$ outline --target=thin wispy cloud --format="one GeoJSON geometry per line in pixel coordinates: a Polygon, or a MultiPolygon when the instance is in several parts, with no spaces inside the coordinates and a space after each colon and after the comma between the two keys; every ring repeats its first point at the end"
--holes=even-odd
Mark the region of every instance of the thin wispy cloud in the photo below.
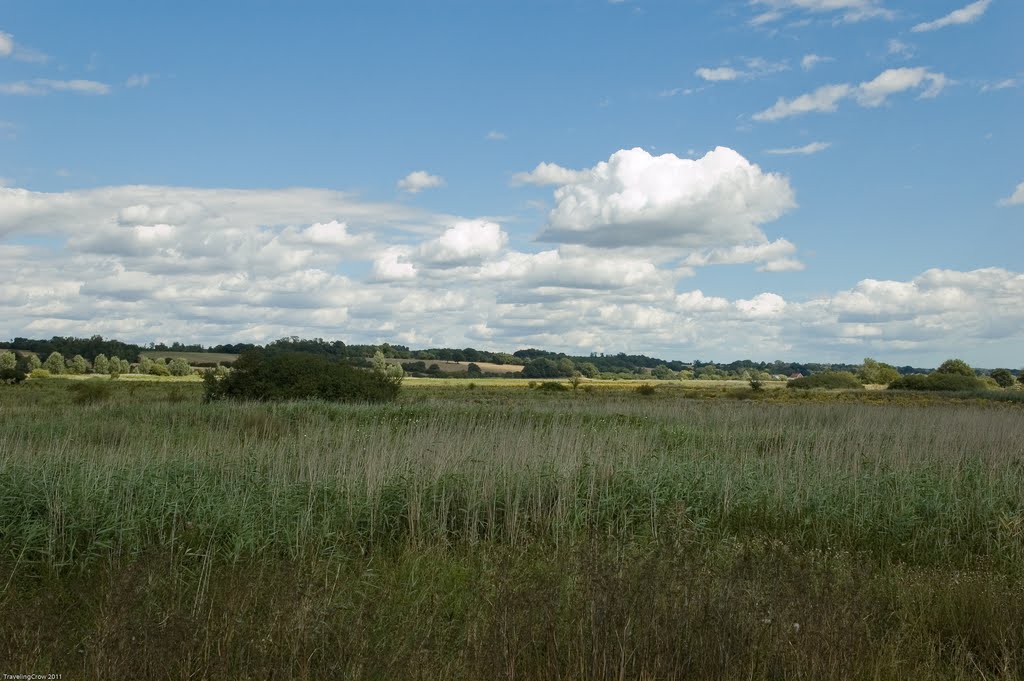
{"type": "Polygon", "coordinates": [[[15,41],[12,34],[0,31],[0,58],[12,58],[18,61],[33,63],[44,63],[49,60],[49,56],[37,50],[22,45],[15,41]]]}
{"type": "Polygon", "coordinates": [[[812,155],[824,151],[830,147],[832,143],[826,142],[814,142],[801,146],[767,149],[765,153],[776,155],[812,155]]]}
{"type": "Polygon", "coordinates": [[[491,130],[486,134],[485,139],[492,141],[502,141],[507,140],[507,134],[501,131],[491,130]]]}
{"type": "Polygon", "coordinates": [[[815,54],[807,54],[801,58],[801,68],[805,71],[809,71],[816,67],[819,64],[827,62],[834,61],[834,58],[815,54]]]}
{"type": "Polygon", "coordinates": [[[0,94],[19,96],[41,96],[65,92],[88,95],[108,95],[112,90],[109,85],[101,82],[89,80],[66,80],[34,79],[4,83],[0,83],[0,94]]]}
{"type": "Polygon", "coordinates": [[[149,86],[152,81],[157,77],[153,74],[144,73],[142,74],[134,74],[127,79],[124,84],[126,88],[144,88],[149,86]]]}
{"type": "Polygon", "coordinates": [[[889,39],[887,46],[887,55],[898,57],[905,59],[909,59],[915,56],[916,52],[916,48],[913,46],[898,39],[889,39]]]}
{"type": "Polygon", "coordinates": [[[755,114],[752,119],[759,121],[774,121],[790,117],[815,112],[822,113],[835,112],[842,100],[853,99],[862,107],[873,108],[883,105],[891,95],[912,90],[920,90],[919,98],[934,98],[951,82],[944,74],[930,71],[923,67],[887,69],[871,81],[863,82],[856,86],[846,83],[825,85],[812,92],[790,99],[781,98],[771,107],[755,114]]]}
{"type": "Polygon", "coordinates": [[[748,22],[754,26],[761,26],[778,21],[793,13],[832,16],[835,23],[854,23],[870,19],[893,19],[896,13],[885,7],[881,0],[751,0],[751,5],[761,11],[748,22]]]}
{"type": "Polygon", "coordinates": [[[912,27],[912,32],[928,32],[951,26],[968,24],[973,23],[982,17],[991,4],[991,0],[978,0],[962,8],[956,10],[942,17],[932,21],[920,23],[912,27]]]}
{"type": "Polygon", "coordinates": [[[728,65],[716,67],[702,67],[695,70],[695,75],[708,82],[717,82],[741,80],[751,80],[788,70],[789,66],[784,62],[771,62],[759,57],[747,58],[742,60],[742,65],[738,68],[728,65]]]}
{"type": "Polygon", "coordinates": [[[991,83],[986,83],[981,87],[981,91],[984,92],[996,91],[1014,88],[1021,86],[1021,79],[1009,78],[991,83]]]}

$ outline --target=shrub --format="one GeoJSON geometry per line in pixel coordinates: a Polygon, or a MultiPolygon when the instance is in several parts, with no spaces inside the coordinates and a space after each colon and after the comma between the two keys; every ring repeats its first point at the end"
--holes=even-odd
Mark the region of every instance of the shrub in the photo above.
{"type": "Polygon", "coordinates": [[[305,353],[256,350],[244,353],[234,364],[232,372],[220,377],[214,372],[207,372],[204,377],[205,401],[228,399],[271,401],[310,399],[345,402],[377,402],[394,400],[398,393],[402,379],[377,372],[359,369],[330,358],[305,353]]]}
{"type": "Polygon", "coordinates": [[[68,390],[73,394],[73,401],[80,404],[93,404],[103,402],[109,400],[113,393],[113,385],[109,380],[99,379],[90,379],[76,382],[69,386],[68,390]]]}
{"type": "Polygon", "coordinates": [[[855,375],[849,372],[827,371],[789,381],[787,388],[810,389],[816,388],[831,389],[862,389],[863,385],[855,375]]]}
{"type": "Polygon", "coordinates": [[[186,360],[182,358],[173,358],[167,368],[171,376],[186,376],[191,375],[192,369],[186,360]]]}
{"type": "Polygon", "coordinates": [[[896,390],[941,391],[976,391],[982,388],[982,382],[974,375],[969,376],[953,373],[941,373],[937,371],[931,374],[913,374],[904,376],[890,384],[889,389],[896,390]]]}
{"type": "Polygon", "coordinates": [[[991,372],[991,378],[995,380],[998,385],[1003,388],[1011,387],[1015,382],[1015,378],[1009,369],[1003,368],[997,368],[991,372]]]}
{"type": "Polygon", "coordinates": [[[635,392],[641,395],[652,395],[656,393],[656,386],[649,384],[645,383],[636,387],[635,392]]]}
{"type": "Polygon", "coordinates": [[[30,374],[30,365],[28,359],[22,356],[15,357],[13,353],[9,353],[11,361],[5,361],[0,371],[0,383],[21,383],[30,374]]]}
{"type": "Polygon", "coordinates": [[[570,391],[570,387],[565,384],[557,382],[541,382],[538,386],[539,390],[559,392],[570,391]]]}
{"type": "Polygon", "coordinates": [[[41,368],[35,368],[30,373],[30,378],[48,378],[51,376],[51,372],[49,370],[41,368]]]}

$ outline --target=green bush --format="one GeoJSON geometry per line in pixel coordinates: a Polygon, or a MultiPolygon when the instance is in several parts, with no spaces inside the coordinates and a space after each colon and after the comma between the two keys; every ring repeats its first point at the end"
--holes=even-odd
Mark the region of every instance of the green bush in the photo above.
{"type": "Polygon", "coordinates": [[[256,350],[245,353],[234,363],[232,371],[220,377],[214,372],[207,372],[204,376],[205,400],[210,401],[224,399],[275,401],[314,399],[342,402],[381,402],[396,399],[402,381],[395,377],[358,368],[321,356],[304,353],[256,350]]]}
{"type": "Polygon", "coordinates": [[[93,404],[103,402],[109,400],[113,393],[114,386],[109,380],[101,379],[90,379],[88,380],[78,381],[69,386],[68,390],[72,393],[74,402],[81,404],[93,404]]]}
{"type": "Polygon", "coordinates": [[[636,387],[635,392],[641,395],[651,395],[655,394],[657,390],[656,386],[649,384],[645,383],[636,387]]]}
{"type": "Polygon", "coordinates": [[[41,368],[36,368],[30,372],[30,377],[35,379],[40,378],[48,378],[52,375],[49,370],[41,368]]]}
{"type": "Polygon", "coordinates": [[[2,367],[0,367],[0,383],[6,383],[15,384],[20,383],[26,379],[31,370],[29,362],[27,358],[23,356],[15,356],[14,352],[0,354],[4,359],[2,367]]]}
{"type": "Polygon", "coordinates": [[[562,392],[569,391],[570,389],[568,385],[558,382],[540,382],[536,389],[547,391],[562,392]]]}
{"type": "Polygon", "coordinates": [[[805,389],[821,388],[826,389],[860,389],[864,386],[854,374],[847,372],[827,371],[792,380],[788,384],[788,388],[805,389]]]}
{"type": "Polygon", "coordinates": [[[990,376],[1000,387],[1005,388],[1013,386],[1016,380],[1010,370],[1005,368],[997,368],[991,372],[990,376]]]}
{"type": "Polygon", "coordinates": [[[954,373],[941,373],[937,371],[931,374],[913,374],[904,376],[890,384],[889,389],[896,390],[941,391],[976,391],[982,389],[983,384],[977,377],[954,373]]]}
{"type": "Polygon", "coordinates": [[[171,376],[187,376],[192,374],[192,368],[186,360],[182,358],[174,358],[169,362],[168,369],[171,376]]]}

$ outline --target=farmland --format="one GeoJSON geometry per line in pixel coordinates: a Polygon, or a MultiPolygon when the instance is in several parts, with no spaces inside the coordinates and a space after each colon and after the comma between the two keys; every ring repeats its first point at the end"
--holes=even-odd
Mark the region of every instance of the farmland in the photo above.
{"type": "Polygon", "coordinates": [[[206,364],[231,363],[238,359],[238,354],[207,352],[184,352],[153,350],[141,351],[140,356],[149,358],[154,360],[162,358],[168,360],[179,358],[184,359],[191,364],[206,364]]]}
{"type": "Polygon", "coordinates": [[[651,396],[608,383],[587,391],[530,390],[524,381],[408,381],[398,402],[386,405],[201,403],[201,385],[165,381],[118,382],[105,401],[79,404],[63,378],[0,387],[0,598],[0,656],[9,668],[59,671],[73,678],[736,678],[1022,678],[1024,672],[1024,421],[1019,403],[972,402],[931,396],[904,403],[883,392],[791,394],[796,391],[660,388],[651,396]]]}

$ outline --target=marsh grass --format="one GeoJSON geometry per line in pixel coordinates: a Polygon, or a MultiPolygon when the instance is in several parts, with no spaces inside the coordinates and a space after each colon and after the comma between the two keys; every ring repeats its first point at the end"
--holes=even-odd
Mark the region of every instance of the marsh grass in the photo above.
{"type": "Polygon", "coordinates": [[[73,404],[67,391],[28,385],[0,391],[0,606],[8,622],[0,632],[0,657],[26,668],[80,669],[83,676],[287,678],[972,678],[1021,678],[1024,668],[1024,418],[1012,404],[988,409],[941,402],[929,407],[809,401],[705,400],[617,391],[574,394],[484,388],[409,393],[396,405],[202,403],[191,385],[119,384],[107,403],[73,404]]]}

